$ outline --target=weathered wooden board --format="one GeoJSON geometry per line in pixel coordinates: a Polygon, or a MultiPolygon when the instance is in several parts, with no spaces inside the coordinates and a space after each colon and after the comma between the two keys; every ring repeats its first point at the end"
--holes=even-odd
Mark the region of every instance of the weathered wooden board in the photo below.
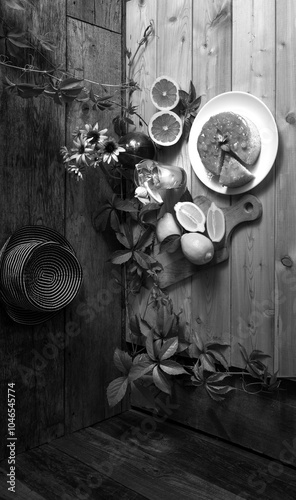
{"type": "Polygon", "coordinates": [[[280,1],[276,1],[277,20],[276,43],[276,61],[277,69],[276,92],[276,115],[280,138],[279,152],[276,165],[277,174],[276,181],[276,197],[277,201],[276,224],[276,254],[275,263],[276,267],[274,304],[275,310],[276,339],[275,351],[277,355],[280,374],[284,376],[296,376],[296,339],[294,331],[296,307],[295,293],[296,287],[296,276],[295,265],[296,259],[295,228],[296,222],[295,218],[296,210],[295,188],[296,184],[295,159],[296,147],[296,129],[295,98],[296,84],[294,76],[296,64],[296,55],[295,48],[296,38],[294,21],[296,14],[296,2],[288,0],[285,4],[285,9],[280,1]]]}
{"type": "Polygon", "coordinates": [[[99,26],[106,29],[120,33],[122,29],[122,11],[124,2],[121,0],[67,0],[67,15],[69,16],[88,23],[99,26]]]}
{"type": "MultiPolygon", "coordinates": [[[[114,438],[98,428],[85,429],[66,438],[55,441],[54,446],[66,454],[72,456],[78,456],[84,464],[91,465],[96,471],[101,471],[107,463],[114,480],[150,500],[157,500],[161,498],[165,500],[177,500],[184,498],[191,500],[195,500],[197,490],[199,500],[208,500],[216,498],[223,500],[237,500],[236,495],[227,490],[223,485],[216,484],[213,480],[209,481],[201,475],[195,473],[194,468],[188,466],[180,467],[180,463],[171,456],[169,460],[167,454],[158,453],[152,454],[136,445],[131,452],[131,441],[126,432],[121,435],[121,439],[114,438]],[[120,460],[120,466],[116,466],[116,462],[120,460]]],[[[136,433],[141,433],[141,429],[136,429],[136,433]]]]}
{"type": "MultiPolygon", "coordinates": [[[[275,336],[274,331],[275,310],[274,301],[274,283],[275,205],[275,168],[273,168],[265,180],[256,188],[252,192],[260,198],[263,206],[263,217],[258,224],[243,227],[237,232],[233,247],[231,290],[231,301],[232,347],[231,363],[235,366],[240,366],[240,355],[238,342],[244,345],[248,351],[253,348],[260,349],[270,355],[269,368],[273,370],[275,336]]],[[[274,0],[262,0],[248,1],[240,0],[233,3],[232,76],[232,89],[249,92],[258,97],[275,113],[275,30],[276,16],[274,0]]]]}
{"type": "MultiPolygon", "coordinates": [[[[199,272],[221,263],[229,259],[230,251],[231,237],[233,232],[236,227],[245,222],[250,222],[259,219],[262,214],[262,207],[260,201],[252,195],[247,194],[233,205],[229,207],[221,208],[225,218],[225,234],[223,238],[220,242],[214,244],[214,257],[209,263],[202,265],[194,265],[185,258],[181,250],[171,254],[165,253],[157,255],[157,259],[162,264],[163,269],[158,275],[158,283],[161,288],[166,288],[173,284],[177,283],[199,272]]],[[[205,216],[211,204],[211,200],[204,196],[198,196],[194,198],[194,203],[201,208],[205,216]]]]}
{"type": "MultiPolygon", "coordinates": [[[[4,93],[2,82],[5,74],[13,81],[22,81],[19,71],[5,69],[1,66],[0,139],[2,150],[0,160],[0,242],[1,246],[17,227],[28,224],[43,224],[64,233],[64,179],[59,167],[59,150],[65,135],[65,109],[44,98],[23,100],[16,95],[4,93]]],[[[52,337],[58,332],[64,332],[64,317],[63,312],[47,323],[33,328],[17,324],[10,320],[1,305],[0,368],[0,382],[1,386],[0,401],[0,457],[7,454],[6,440],[7,432],[7,382],[15,382],[16,398],[16,422],[17,448],[18,452],[64,434],[64,352],[52,346],[52,337]]],[[[48,0],[34,3],[34,7],[26,3],[26,12],[10,9],[4,1],[0,4],[1,16],[10,26],[29,33],[42,34],[51,33],[57,45],[56,52],[46,53],[47,61],[38,56],[34,63],[41,64],[44,69],[52,68],[49,62],[64,65],[66,56],[65,1],[54,2],[48,0]]],[[[20,49],[21,64],[29,63],[28,54],[20,49]]]]}
{"type": "MultiPolygon", "coordinates": [[[[116,282],[116,277],[120,277],[120,271],[107,262],[112,251],[112,244],[104,235],[95,231],[93,220],[100,204],[104,202],[110,190],[107,183],[99,169],[90,170],[86,173],[84,182],[78,182],[72,178],[67,178],[66,234],[76,249],[84,270],[84,280],[81,292],[66,315],[66,326],[73,327],[77,330],[67,347],[66,356],[65,392],[66,396],[66,422],[68,431],[73,431],[91,424],[113,414],[107,403],[106,392],[107,385],[117,374],[113,362],[113,354],[116,347],[120,347],[121,339],[121,287],[116,282]]],[[[121,38],[119,34],[68,18],[67,32],[68,40],[68,70],[77,77],[88,79],[100,83],[117,84],[121,83],[121,38]]],[[[78,103],[73,105],[68,114],[67,129],[67,136],[70,144],[72,131],[78,126],[83,127],[85,123],[99,123],[100,129],[112,127],[112,119],[119,113],[118,109],[111,111],[97,112],[88,107],[82,107],[78,103]]],[[[115,411],[121,411],[119,406],[115,411]]]]}

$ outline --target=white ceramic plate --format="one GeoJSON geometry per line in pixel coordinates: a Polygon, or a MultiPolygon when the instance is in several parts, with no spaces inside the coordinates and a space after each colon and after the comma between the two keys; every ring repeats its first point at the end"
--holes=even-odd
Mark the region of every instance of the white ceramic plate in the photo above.
{"type": "Polygon", "coordinates": [[[190,132],[188,146],[189,156],[193,170],[197,176],[206,186],[215,191],[223,194],[230,195],[243,193],[252,189],[256,186],[266,177],[273,165],[275,160],[278,148],[278,130],[273,116],[268,107],[258,98],[248,93],[236,91],[223,93],[215,97],[205,104],[194,120],[190,132]],[[212,116],[225,111],[230,111],[242,115],[254,122],[259,131],[261,139],[261,151],[258,160],[250,169],[256,178],[243,186],[235,188],[228,188],[221,185],[216,177],[212,177],[206,168],[202,164],[197,148],[197,141],[202,128],[206,121],[212,116]]]}

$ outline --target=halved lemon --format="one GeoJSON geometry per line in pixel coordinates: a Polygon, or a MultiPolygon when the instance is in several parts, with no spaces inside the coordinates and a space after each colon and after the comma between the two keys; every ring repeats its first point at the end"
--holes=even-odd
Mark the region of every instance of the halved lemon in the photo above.
{"type": "Polygon", "coordinates": [[[207,231],[210,239],[214,242],[220,242],[224,236],[225,232],[225,217],[223,212],[213,201],[208,209],[207,216],[207,231]]]}
{"type": "Polygon", "coordinates": [[[206,218],[204,212],[195,203],[191,202],[179,202],[173,207],[176,213],[176,217],[178,221],[184,229],[190,232],[205,232],[205,226],[206,218]]]}
{"type": "Polygon", "coordinates": [[[150,93],[151,100],[155,107],[160,110],[170,110],[176,107],[179,101],[179,87],[177,83],[173,79],[168,76],[160,76],[154,81],[151,88],[150,93]]]}
{"type": "Polygon", "coordinates": [[[182,134],[183,127],[182,122],[179,116],[175,113],[171,111],[159,111],[152,116],[149,122],[148,126],[149,134],[153,141],[157,144],[163,146],[170,146],[178,142],[182,134]]]}

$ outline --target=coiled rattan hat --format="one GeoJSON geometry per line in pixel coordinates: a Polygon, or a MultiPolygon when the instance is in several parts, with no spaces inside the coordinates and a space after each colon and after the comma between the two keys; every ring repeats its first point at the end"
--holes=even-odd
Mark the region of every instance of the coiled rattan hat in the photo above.
{"type": "Polygon", "coordinates": [[[8,314],[15,322],[30,325],[39,324],[51,318],[72,301],[77,294],[82,282],[82,268],[70,243],[59,232],[44,226],[24,226],[17,230],[5,243],[0,252],[0,296],[8,314]]]}

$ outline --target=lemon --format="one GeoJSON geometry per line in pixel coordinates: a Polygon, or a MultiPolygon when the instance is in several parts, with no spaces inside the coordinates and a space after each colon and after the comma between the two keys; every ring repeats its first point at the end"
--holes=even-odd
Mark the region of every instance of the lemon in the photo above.
{"type": "Polygon", "coordinates": [[[213,242],[220,242],[224,236],[225,232],[225,217],[223,211],[212,202],[207,213],[207,231],[210,238],[213,242]]]}
{"type": "Polygon", "coordinates": [[[213,244],[210,239],[203,235],[199,233],[185,233],[181,238],[181,247],[184,255],[188,260],[194,264],[199,265],[205,264],[209,262],[213,258],[214,254],[214,248],[213,244]]]}
{"type": "Polygon", "coordinates": [[[192,202],[178,202],[174,207],[176,214],[177,219],[183,228],[190,232],[205,232],[205,225],[206,219],[205,215],[198,205],[192,202]]]}
{"type": "Polygon", "coordinates": [[[156,228],[156,234],[157,238],[160,243],[167,237],[171,235],[176,234],[181,235],[181,230],[177,223],[176,222],[174,217],[171,213],[167,212],[166,212],[161,219],[158,220],[156,228]]]}

